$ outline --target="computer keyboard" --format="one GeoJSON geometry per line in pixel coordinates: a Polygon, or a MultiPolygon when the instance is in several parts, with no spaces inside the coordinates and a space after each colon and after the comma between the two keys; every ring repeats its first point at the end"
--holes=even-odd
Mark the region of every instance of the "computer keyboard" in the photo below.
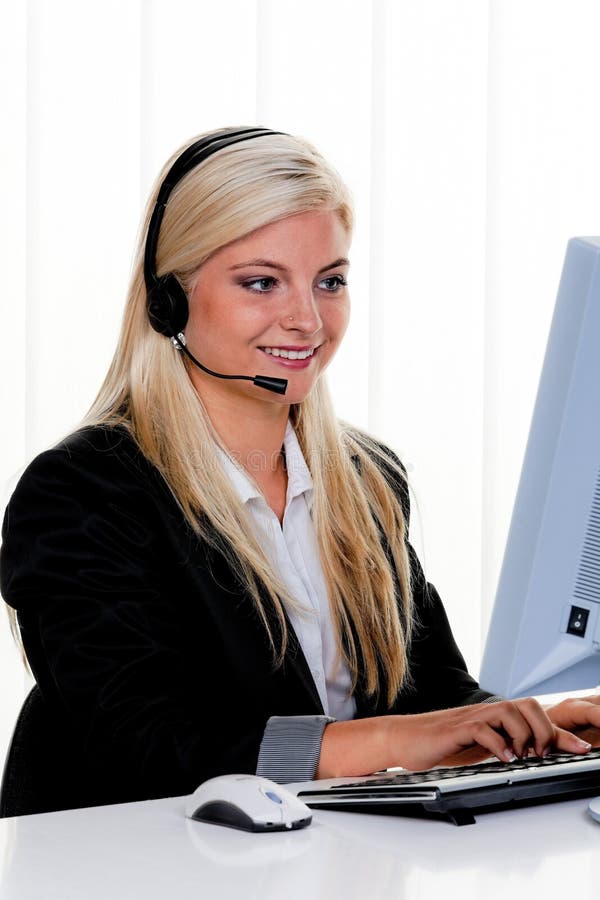
{"type": "Polygon", "coordinates": [[[439,767],[423,771],[405,772],[397,774],[371,777],[367,780],[351,782],[353,786],[394,785],[409,785],[420,784],[448,779],[467,778],[471,776],[480,776],[486,774],[498,774],[504,776],[508,773],[535,770],[548,770],[559,765],[568,764],[572,765],[582,762],[598,761],[598,766],[600,770],[600,747],[590,750],[587,754],[577,755],[569,753],[556,753],[543,757],[530,756],[507,763],[498,760],[462,766],[448,767],[439,767]]]}
{"type": "Polygon", "coordinates": [[[475,812],[600,794],[600,747],[585,754],[554,753],[542,758],[530,756],[507,763],[495,760],[464,766],[440,767],[422,771],[378,774],[357,779],[337,779],[321,788],[316,781],[314,789],[299,792],[298,796],[311,807],[375,813],[443,816],[458,824],[473,824],[475,812]]]}

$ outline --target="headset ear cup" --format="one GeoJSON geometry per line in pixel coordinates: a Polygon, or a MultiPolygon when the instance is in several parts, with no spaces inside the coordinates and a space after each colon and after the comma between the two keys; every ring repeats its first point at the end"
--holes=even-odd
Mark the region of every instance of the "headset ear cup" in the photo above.
{"type": "Polygon", "coordinates": [[[158,332],[169,337],[173,337],[183,331],[187,322],[189,314],[188,300],[184,290],[175,276],[170,273],[159,278],[154,286],[147,293],[147,309],[150,322],[153,328],[158,332]]]}

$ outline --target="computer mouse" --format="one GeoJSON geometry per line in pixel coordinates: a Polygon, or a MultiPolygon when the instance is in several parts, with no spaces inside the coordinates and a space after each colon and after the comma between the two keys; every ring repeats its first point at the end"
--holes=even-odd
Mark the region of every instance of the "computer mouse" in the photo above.
{"type": "Polygon", "coordinates": [[[298,829],[308,826],[312,820],[311,811],[303,802],[283,787],[261,776],[245,774],[228,774],[210,779],[202,783],[189,798],[186,804],[186,816],[199,821],[222,825],[251,832],[268,832],[298,829]]]}
{"type": "Polygon", "coordinates": [[[588,806],[588,811],[593,818],[600,824],[600,797],[596,797],[590,802],[588,806]]]}

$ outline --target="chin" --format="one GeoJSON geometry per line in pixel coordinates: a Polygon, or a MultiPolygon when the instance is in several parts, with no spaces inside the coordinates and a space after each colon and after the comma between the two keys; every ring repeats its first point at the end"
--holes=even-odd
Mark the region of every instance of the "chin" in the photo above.
{"type": "Polygon", "coordinates": [[[295,387],[290,379],[288,383],[288,387],[285,395],[281,395],[280,399],[287,404],[299,404],[306,400],[314,390],[317,382],[314,382],[308,387],[301,388],[300,386],[295,387]]]}

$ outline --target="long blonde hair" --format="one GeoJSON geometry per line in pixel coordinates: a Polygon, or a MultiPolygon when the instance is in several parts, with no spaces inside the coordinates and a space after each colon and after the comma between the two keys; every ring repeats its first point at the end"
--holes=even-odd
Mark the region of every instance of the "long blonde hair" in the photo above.
{"type": "MultiPolygon", "coordinates": [[[[305,400],[291,406],[290,415],[315,485],[312,513],[341,656],[351,669],[353,691],[359,682],[368,695],[378,695],[384,685],[390,706],[407,677],[407,651],[411,626],[411,589],[405,541],[405,522],[397,488],[382,471],[382,460],[396,482],[404,478],[402,469],[368,435],[337,421],[323,376],[305,400]]],[[[145,456],[158,468],[189,523],[199,537],[225,552],[244,586],[249,590],[270,641],[275,665],[282,663],[289,638],[283,603],[297,603],[275,573],[252,530],[242,504],[219,463],[215,444],[221,442],[187,372],[185,362],[168,339],[153,330],[148,320],[143,272],[143,253],[149,220],[161,181],[182,148],[166,164],[151,195],[142,226],[118,345],[103,385],[81,425],[125,425],[145,456]]],[[[349,233],[354,225],[351,198],[341,178],[310,143],[296,136],[268,134],[221,149],[186,175],[174,189],[166,206],[156,253],[156,274],[173,273],[188,293],[198,268],[218,249],[264,225],[287,216],[313,210],[334,210],[349,233]]]]}

